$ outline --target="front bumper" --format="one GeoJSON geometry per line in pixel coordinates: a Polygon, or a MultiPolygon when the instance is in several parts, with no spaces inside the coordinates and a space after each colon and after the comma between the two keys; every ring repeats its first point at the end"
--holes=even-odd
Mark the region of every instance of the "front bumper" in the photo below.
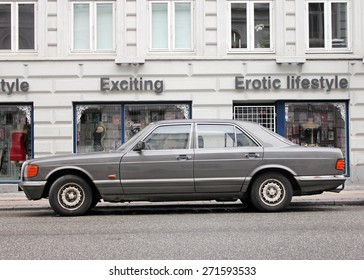
{"type": "Polygon", "coordinates": [[[25,193],[26,197],[30,200],[38,200],[42,198],[43,198],[43,193],[45,188],[46,182],[47,181],[20,181],[18,185],[25,193]]]}
{"type": "Polygon", "coordinates": [[[329,175],[327,176],[296,176],[295,178],[301,190],[301,195],[319,193],[325,191],[332,191],[339,192],[344,189],[344,185],[346,178],[344,175],[329,175]]]}

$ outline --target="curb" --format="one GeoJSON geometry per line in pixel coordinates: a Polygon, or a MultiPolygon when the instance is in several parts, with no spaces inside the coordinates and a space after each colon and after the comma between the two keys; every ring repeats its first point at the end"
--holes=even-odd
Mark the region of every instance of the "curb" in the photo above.
{"type": "Polygon", "coordinates": [[[310,205],[315,206],[313,205],[328,206],[364,206],[364,201],[362,200],[354,201],[356,200],[350,200],[346,201],[345,200],[341,201],[318,201],[320,202],[314,201],[299,201],[291,202],[290,205],[293,206],[305,206],[310,205]]]}
{"type": "MultiPolygon", "coordinates": [[[[154,211],[174,211],[178,210],[195,211],[219,211],[222,209],[225,211],[233,211],[241,209],[245,209],[245,207],[240,201],[232,202],[217,202],[214,200],[209,201],[181,201],[159,202],[138,201],[132,202],[119,203],[101,202],[97,205],[97,209],[109,209],[112,211],[116,209],[122,211],[145,211],[149,212],[154,211]]],[[[318,195],[304,196],[294,196],[289,206],[292,210],[292,207],[321,206],[364,206],[364,187],[344,190],[339,194],[330,192],[326,192],[318,195]]],[[[11,192],[7,193],[0,193],[0,211],[12,211],[21,210],[25,211],[34,210],[51,210],[48,199],[32,200],[27,199],[24,192],[11,192]]]]}
{"type": "MultiPolygon", "coordinates": [[[[206,209],[219,211],[218,210],[229,208],[231,210],[236,209],[245,208],[245,206],[239,202],[234,203],[198,202],[180,203],[178,202],[165,204],[157,203],[144,203],[129,205],[131,204],[126,205],[125,203],[105,203],[101,202],[100,205],[96,206],[97,209],[114,209],[118,208],[122,211],[130,211],[134,210],[139,211],[148,209],[153,210],[158,210],[167,211],[173,209],[184,210],[192,209],[199,210],[206,209]]],[[[364,206],[364,200],[333,200],[329,201],[315,200],[309,200],[305,201],[292,201],[287,209],[294,207],[313,206],[364,206]]],[[[26,205],[0,206],[0,211],[20,211],[43,210],[52,210],[47,200],[44,204],[38,205],[26,205]]]]}

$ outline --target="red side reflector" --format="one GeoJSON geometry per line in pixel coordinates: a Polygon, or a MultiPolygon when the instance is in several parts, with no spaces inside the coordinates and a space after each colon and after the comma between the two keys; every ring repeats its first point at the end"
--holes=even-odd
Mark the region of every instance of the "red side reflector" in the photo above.
{"type": "Polygon", "coordinates": [[[33,165],[31,164],[29,165],[28,165],[26,169],[26,174],[24,175],[28,178],[34,177],[37,176],[39,168],[37,165],[33,165]]]}
{"type": "Polygon", "coordinates": [[[344,171],[345,169],[345,160],[343,159],[338,159],[336,163],[336,169],[339,170],[344,171]]]}

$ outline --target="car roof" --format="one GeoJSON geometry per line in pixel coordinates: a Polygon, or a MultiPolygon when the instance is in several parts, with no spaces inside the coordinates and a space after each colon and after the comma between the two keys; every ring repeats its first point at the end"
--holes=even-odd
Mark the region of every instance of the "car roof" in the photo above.
{"type": "MultiPolygon", "coordinates": [[[[251,122],[242,121],[238,120],[226,119],[175,119],[173,120],[163,120],[155,122],[153,123],[156,124],[177,123],[196,123],[200,122],[209,123],[233,123],[238,124],[247,123],[251,123],[251,122]]],[[[258,124],[254,123],[253,124],[257,125],[258,124]]]]}
{"type": "Polygon", "coordinates": [[[222,124],[233,124],[238,126],[245,130],[249,134],[257,141],[261,144],[266,147],[271,147],[275,146],[277,147],[291,145],[296,145],[287,139],[270,130],[265,128],[261,125],[255,122],[246,121],[229,119],[178,119],[176,120],[164,120],[158,121],[152,124],[156,125],[163,124],[184,124],[188,123],[193,124],[193,123],[222,124]]]}

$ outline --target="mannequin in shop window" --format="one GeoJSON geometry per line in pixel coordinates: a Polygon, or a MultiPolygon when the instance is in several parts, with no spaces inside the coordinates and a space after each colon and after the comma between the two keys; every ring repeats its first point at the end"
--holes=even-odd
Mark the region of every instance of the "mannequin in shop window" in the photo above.
{"type": "Polygon", "coordinates": [[[313,118],[308,118],[308,120],[307,122],[302,124],[303,129],[305,130],[306,140],[306,146],[316,146],[317,144],[314,137],[315,130],[317,135],[317,130],[320,126],[313,121],[313,118]]]}
{"type": "Polygon", "coordinates": [[[102,121],[99,121],[95,131],[93,134],[94,142],[93,147],[95,152],[96,151],[104,151],[105,148],[104,147],[103,143],[106,133],[106,128],[103,123],[102,121]]]}
{"type": "Polygon", "coordinates": [[[16,129],[14,129],[11,133],[11,140],[12,145],[10,151],[10,160],[12,163],[21,164],[26,160],[26,139],[27,131],[22,123],[18,123],[16,129]]]}

